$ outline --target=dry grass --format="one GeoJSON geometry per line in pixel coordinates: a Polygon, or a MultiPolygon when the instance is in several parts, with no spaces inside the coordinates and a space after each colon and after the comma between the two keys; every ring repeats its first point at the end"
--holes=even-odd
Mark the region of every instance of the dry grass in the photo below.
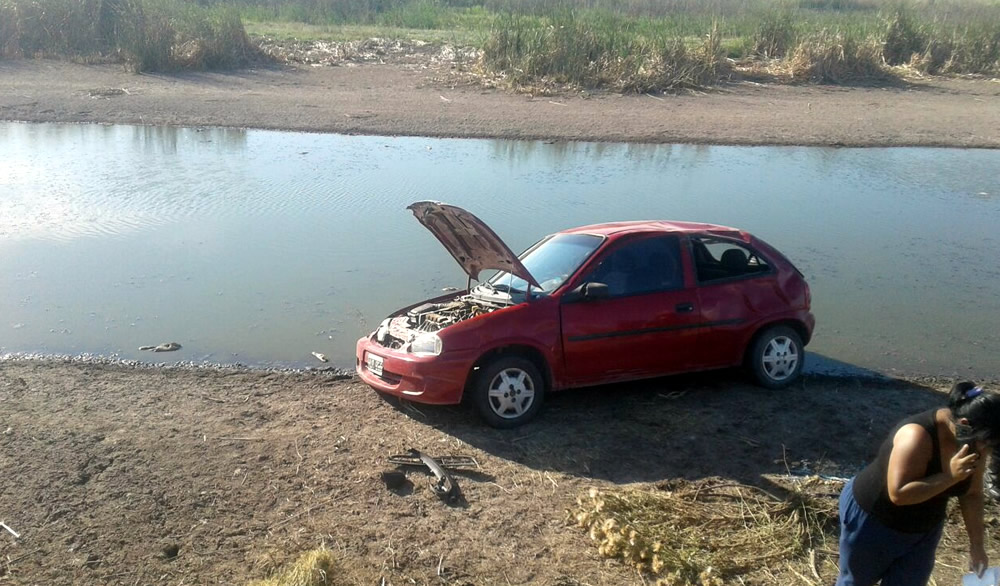
{"type": "Polygon", "coordinates": [[[632,566],[641,574],[651,576],[662,586],[721,586],[725,579],[742,575],[762,567],[778,567],[790,561],[806,559],[836,529],[837,505],[834,499],[813,497],[801,488],[792,489],[785,497],[777,497],[756,487],[713,480],[677,484],[668,490],[643,490],[599,491],[593,488],[586,496],[578,498],[578,507],[568,513],[577,524],[588,531],[603,556],[619,559],[632,566]]]}
{"type": "Polygon", "coordinates": [[[860,40],[852,36],[824,31],[806,39],[797,46],[787,61],[788,72],[795,81],[812,81],[822,83],[842,84],[862,81],[891,79],[894,75],[885,67],[882,55],[882,44],[877,40],[872,38],[860,40]]]}
{"type": "Polygon", "coordinates": [[[354,586],[373,583],[374,577],[363,578],[359,573],[352,570],[328,549],[323,547],[303,553],[297,560],[266,579],[253,582],[249,586],[354,586]]]}

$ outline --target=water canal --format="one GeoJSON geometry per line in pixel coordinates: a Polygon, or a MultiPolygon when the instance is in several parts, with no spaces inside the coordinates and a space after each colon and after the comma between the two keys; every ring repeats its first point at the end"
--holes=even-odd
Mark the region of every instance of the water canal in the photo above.
{"type": "Polygon", "coordinates": [[[323,352],[336,366],[352,366],[354,342],[392,310],[466,281],[458,266],[404,208],[415,200],[431,199],[461,205],[481,217],[517,251],[545,234],[574,225],[628,219],[682,219],[739,226],[769,241],[793,260],[811,282],[817,329],[810,351],[818,356],[878,372],[1000,378],[1000,151],[920,148],[850,149],[599,144],[344,136],[227,129],[0,123],[0,354],[86,354],[125,359],[288,367],[320,366],[310,352],[323,352]],[[169,341],[182,343],[180,352],[152,355],[137,348],[169,341]]]}

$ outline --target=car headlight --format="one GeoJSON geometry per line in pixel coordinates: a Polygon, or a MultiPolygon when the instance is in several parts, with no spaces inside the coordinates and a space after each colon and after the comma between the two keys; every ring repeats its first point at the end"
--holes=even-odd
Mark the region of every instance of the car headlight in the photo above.
{"type": "Polygon", "coordinates": [[[442,350],[442,341],[438,335],[431,333],[426,333],[420,335],[413,339],[409,346],[409,352],[413,354],[427,356],[440,354],[442,350]]]}

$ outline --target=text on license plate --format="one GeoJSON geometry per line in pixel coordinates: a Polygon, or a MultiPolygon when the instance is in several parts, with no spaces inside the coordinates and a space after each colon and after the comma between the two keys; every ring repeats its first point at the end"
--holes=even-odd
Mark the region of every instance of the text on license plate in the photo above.
{"type": "Polygon", "coordinates": [[[383,372],[383,357],[369,353],[366,353],[366,364],[369,371],[377,376],[382,376],[383,372]]]}

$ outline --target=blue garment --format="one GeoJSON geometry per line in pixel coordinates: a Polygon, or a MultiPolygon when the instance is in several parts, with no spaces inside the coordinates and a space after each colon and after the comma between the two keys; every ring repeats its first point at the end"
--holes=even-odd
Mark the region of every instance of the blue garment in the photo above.
{"type": "Polygon", "coordinates": [[[881,586],[919,586],[928,584],[934,565],[937,546],[942,534],[944,523],[925,533],[905,533],[887,527],[860,507],[853,495],[853,477],[844,487],[839,503],[839,512],[841,529],[840,542],[840,573],[835,586],[873,586],[881,579],[881,586]]]}

